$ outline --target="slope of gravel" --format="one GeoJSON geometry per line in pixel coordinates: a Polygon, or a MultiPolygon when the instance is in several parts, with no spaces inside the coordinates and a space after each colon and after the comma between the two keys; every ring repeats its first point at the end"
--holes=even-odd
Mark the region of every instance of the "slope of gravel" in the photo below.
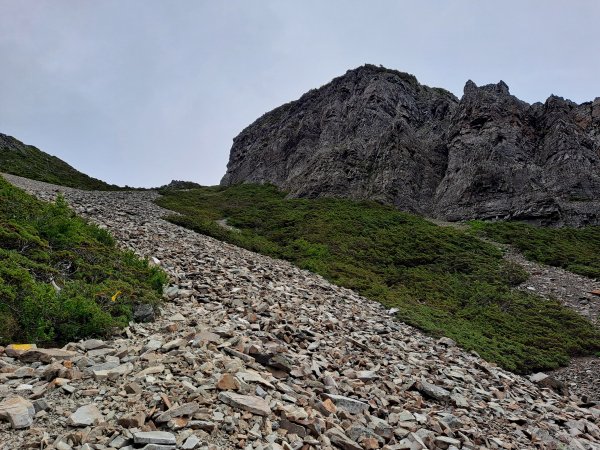
{"type": "Polygon", "coordinates": [[[566,306],[576,311],[583,316],[587,318],[593,323],[600,326],[600,296],[592,294],[592,291],[600,289],[600,282],[567,271],[557,267],[548,266],[528,260],[520,253],[513,248],[507,247],[505,258],[522,266],[530,275],[529,279],[523,284],[521,288],[548,298],[557,298],[566,306]]]}
{"type": "Polygon", "coordinates": [[[22,407],[10,417],[34,422],[26,428],[15,431],[9,422],[0,421],[0,448],[110,449],[119,448],[173,449],[178,448],[227,449],[463,449],[490,448],[519,449],[600,449],[600,410],[498,368],[461,349],[448,339],[434,340],[393,319],[383,307],[287,263],[256,254],[183,229],[159,218],[165,212],[151,202],[156,192],[84,192],[6,176],[12,182],[45,199],[52,199],[60,189],[76,211],[110,230],[123,245],[163,266],[172,279],[161,314],[154,323],[132,324],[123,334],[103,343],[93,340],[66,345],[64,352],[4,350],[0,355],[0,419],[8,417],[6,401],[20,395],[22,407]]]}
{"type": "MultiPolygon", "coordinates": [[[[504,250],[504,258],[517,264],[527,271],[529,279],[517,288],[534,293],[546,298],[558,299],[563,305],[572,309],[588,319],[597,326],[600,326],[600,296],[591,293],[600,290],[600,282],[565,270],[557,267],[549,266],[526,259],[518,250],[511,246],[495,242],[485,238],[484,240],[504,250]]],[[[566,385],[570,391],[588,401],[600,402],[600,357],[576,357],[571,359],[570,363],[565,367],[552,372],[551,375],[566,385]]],[[[437,220],[431,221],[441,226],[448,226],[463,229],[468,229],[466,224],[458,222],[448,222],[437,220]]]]}
{"type": "MultiPolygon", "coordinates": [[[[554,298],[560,300],[562,304],[576,311],[588,319],[597,326],[600,326],[600,296],[592,294],[590,292],[600,289],[600,282],[567,271],[557,267],[548,266],[528,260],[521,254],[513,248],[507,247],[506,258],[520,265],[529,273],[530,278],[519,288],[530,291],[547,298],[554,298]]],[[[571,391],[576,393],[587,400],[600,402],[600,357],[584,357],[582,358],[573,358],[568,366],[552,372],[553,376],[567,385],[571,391]]]]}

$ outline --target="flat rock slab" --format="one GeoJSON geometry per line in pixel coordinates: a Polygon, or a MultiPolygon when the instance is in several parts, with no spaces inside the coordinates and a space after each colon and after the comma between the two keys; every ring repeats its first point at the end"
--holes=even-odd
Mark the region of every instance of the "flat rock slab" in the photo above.
{"type": "Polygon", "coordinates": [[[103,422],[103,416],[97,407],[93,404],[90,404],[79,407],[73,414],[71,414],[68,420],[69,425],[80,427],[84,427],[97,424],[103,422]]]}
{"type": "Polygon", "coordinates": [[[339,395],[330,394],[326,394],[326,397],[330,399],[335,405],[337,409],[341,409],[352,414],[359,414],[365,412],[370,408],[368,404],[352,398],[339,395]]]}
{"type": "Polygon", "coordinates": [[[165,412],[160,415],[156,420],[157,422],[162,423],[167,422],[172,419],[177,417],[186,416],[190,416],[197,412],[200,408],[199,404],[195,402],[191,402],[175,407],[171,408],[165,412]]]}
{"type": "Polygon", "coordinates": [[[176,438],[174,434],[168,432],[158,431],[152,431],[148,432],[138,432],[133,434],[135,444],[153,444],[168,445],[172,446],[176,445],[176,438]]]}
{"type": "Polygon", "coordinates": [[[264,379],[261,375],[256,372],[252,371],[240,371],[235,374],[235,377],[239,379],[244,382],[249,383],[253,382],[258,383],[268,388],[274,389],[274,386],[268,381],[264,379]]]}
{"type": "Polygon", "coordinates": [[[93,350],[106,347],[107,345],[104,341],[97,339],[90,339],[83,342],[82,343],[82,347],[86,350],[93,350]]]}
{"type": "Polygon", "coordinates": [[[155,444],[148,444],[138,450],[175,450],[176,446],[175,445],[155,444]]]}
{"type": "Polygon", "coordinates": [[[256,396],[243,395],[231,392],[221,392],[219,395],[219,400],[235,408],[241,409],[261,416],[266,416],[271,413],[271,409],[268,403],[260,397],[256,396]]]}
{"type": "Polygon", "coordinates": [[[534,383],[539,383],[549,377],[544,373],[540,372],[532,375],[528,378],[534,383]]]}
{"type": "Polygon", "coordinates": [[[428,397],[440,401],[448,401],[451,395],[449,391],[439,386],[433,384],[426,381],[422,380],[419,384],[418,388],[419,392],[428,397]]]}
{"type": "Polygon", "coordinates": [[[20,355],[19,359],[23,362],[29,363],[33,362],[37,362],[50,363],[52,359],[59,360],[68,360],[78,355],[77,352],[59,349],[32,349],[27,351],[20,355]]]}
{"type": "Polygon", "coordinates": [[[126,363],[110,369],[102,370],[97,370],[93,371],[94,377],[97,380],[114,380],[120,377],[128,374],[133,371],[134,367],[132,363],[126,363]]]}
{"type": "Polygon", "coordinates": [[[33,423],[33,418],[35,414],[35,409],[33,404],[29,401],[19,396],[13,396],[15,397],[10,397],[0,402],[0,418],[5,419],[10,421],[12,427],[16,429],[29,428],[33,423]]]}
{"type": "Polygon", "coordinates": [[[186,440],[181,447],[182,449],[183,450],[192,450],[199,446],[201,442],[195,435],[190,435],[186,440]]]}
{"type": "Polygon", "coordinates": [[[38,347],[34,344],[9,344],[5,349],[5,354],[10,357],[17,358],[24,353],[32,349],[36,349],[38,347]]]}

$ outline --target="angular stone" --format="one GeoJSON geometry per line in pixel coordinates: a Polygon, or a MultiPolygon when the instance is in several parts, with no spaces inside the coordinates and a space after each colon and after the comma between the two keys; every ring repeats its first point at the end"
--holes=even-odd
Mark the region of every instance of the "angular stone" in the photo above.
{"type": "Polygon", "coordinates": [[[418,386],[418,390],[427,397],[440,401],[446,401],[450,399],[450,392],[442,387],[435,385],[424,380],[421,380],[418,386]]]}
{"type": "Polygon", "coordinates": [[[81,344],[85,350],[93,350],[106,347],[106,343],[104,341],[97,339],[90,339],[85,341],[81,344]]]}
{"type": "Polygon", "coordinates": [[[177,348],[185,347],[188,343],[188,341],[180,338],[181,339],[176,339],[171,341],[164,344],[161,348],[164,352],[167,352],[177,348]]]}
{"type": "MultiPolygon", "coordinates": [[[[148,444],[138,450],[176,450],[176,446],[175,445],[161,444],[148,444]]],[[[131,449],[126,449],[129,450],[133,450],[133,448],[131,449]]]]}
{"type": "Polygon", "coordinates": [[[118,362],[105,362],[103,363],[94,365],[85,369],[84,370],[85,373],[94,374],[94,372],[105,371],[116,368],[120,365],[118,362]]]}
{"type": "Polygon", "coordinates": [[[29,363],[36,362],[50,363],[52,359],[59,360],[69,360],[79,354],[77,352],[59,349],[32,349],[25,352],[18,357],[23,362],[29,363]]]}
{"type": "Polygon", "coordinates": [[[540,372],[535,374],[534,374],[529,377],[530,381],[534,383],[538,383],[548,378],[548,375],[544,373],[540,372]]]}
{"type": "Polygon", "coordinates": [[[155,317],[155,311],[152,305],[148,304],[136,304],[133,308],[133,318],[135,322],[139,322],[143,323],[150,322],[154,321],[155,317]]]}
{"type": "Polygon", "coordinates": [[[74,413],[69,416],[68,420],[68,424],[74,426],[79,427],[83,427],[97,424],[103,422],[103,416],[96,406],[93,404],[89,404],[79,407],[74,413]]]}
{"type": "Polygon", "coordinates": [[[192,435],[185,440],[181,447],[182,450],[192,450],[196,448],[200,445],[201,442],[196,436],[192,435]]]}
{"type": "Polygon", "coordinates": [[[561,381],[552,376],[541,373],[530,376],[530,380],[537,384],[540,388],[549,388],[554,390],[562,395],[566,395],[568,393],[568,389],[566,385],[561,381]]]}
{"type": "Polygon", "coordinates": [[[237,390],[239,387],[239,382],[230,374],[227,373],[222,375],[217,384],[217,388],[221,390],[237,390]]]}
{"type": "Polygon", "coordinates": [[[302,438],[306,436],[307,432],[306,433],[306,428],[302,426],[285,419],[280,420],[280,428],[286,430],[290,433],[295,434],[300,437],[302,438]]]}
{"type": "Polygon", "coordinates": [[[163,344],[163,341],[155,339],[150,339],[144,346],[142,349],[142,352],[153,351],[157,350],[161,348],[163,344]]]}
{"type": "Polygon", "coordinates": [[[202,332],[201,332],[195,336],[193,341],[193,345],[198,346],[202,343],[214,343],[219,344],[222,340],[220,336],[214,333],[208,331],[204,331],[202,332]]]}
{"type": "Polygon", "coordinates": [[[366,438],[360,442],[365,450],[373,450],[378,449],[380,448],[378,440],[375,438],[366,438]]]}
{"type": "Polygon", "coordinates": [[[88,357],[93,359],[110,355],[114,354],[117,350],[110,348],[95,348],[97,349],[89,350],[87,351],[87,355],[88,357]]]}
{"type": "Polygon", "coordinates": [[[5,347],[4,351],[6,355],[13,358],[17,358],[27,351],[37,348],[36,344],[11,344],[5,347]]]}
{"type": "Polygon", "coordinates": [[[469,404],[466,398],[462,395],[457,393],[453,393],[450,397],[457,407],[460,407],[465,408],[469,406],[469,404]]]}
{"type": "Polygon", "coordinates": [[[97,370],[93,371],[94,377],[97,380],[115,380],[122,376],[126,375],[133,371],[134,367],[132,363],[126,363],[110,369],[102,370],[97,370]]]}
{"type": "Polygon", "coordinates": [[[45,399],[38,399],[33,402],[34,409],[36,413],[40,411],[45,411],[51,408],[49,406],[45,399]]]}
{"type": "Polygon", "coordinates": [[[368,404],[352,398],[339,395],[329,394],[324,394],[326,398],[330,399],[335,405],[337,409],[341,409],[352,414],[360,414],[366,412],[369,408],[368,404]]]}
{"type": "Polygon", "coordinates": [[[11,379],[12,378],[27,378],[34,377],[35,371],[32,367],[20,367],[15,371],[10,374],[11,379]]]}
{"type": "Polygon", "coordinates": [[[161,364],[157,365],[148,367],[149,368],[144,369],[138,373],[137,374],[136,373],[134,378],[138,379],[143,378],[148,375],[156,374],[164,372],[165,368],[165,366],[161,364]]]}
{"type": "Polygon", "coordinates": [[[257,396],[243,395],[227,391],[223,391],[218,395],[219,400],[235,408],[241,409],[258,415],[265,416],[269,415],[271,413],[271,409],[268,403],[263,399],[257,396]]]}
{"type": "Polygon", "coordinates": [[[446,337],[443,337],[438,340],[438,344],[444,345],[448,347],[454,347],[456,346],[456,342],[450,338],[446,337]]]}
{"type": "Polygon", "coordinates": [[[157,444],[172,445],[176,445],[176,438],[174,434],[168,432],[160,431],[150,431],[148,432],[137,432],[133,434],[135,444],[157,444]]]}
{"type": "Polygon", "coordinates": [[[442,444],[437,446],[439,446],[444,448],[452,445],[456,447],[460,447],[461,443],[461,441],[457,439],[452,438],[445,436],[437,436],[433,441],[437,444],[442,444]]]}
{"type": "Polygon", "coordinates": [[[35,409],[33,404],[29,401],[19,396],[12,396],[0,402],[0,419],[8,420],[14,429],[29,428],[33,423],[33,418],[35,414],[35,409]]]}
{"type": "Polygon", "coordinates": [[[120,436],[117,436],[109,443],[110,447],[118,449],[120,449],[128,445],[131,441],[130,439],[122,435],[118,435],[120,436]]]}
{"type": "Polygon", "coordinates": [[[215,429],[216,425],[214,422],[206,420],[193,420],[189,422],[189,424],[190,428],[195,429],[199,429],[207,432],[210,433],[215,429]]]}
{"type": "Polygon", "coordinates": [[[339,447],[344,450],[363,450],[362,446],[357,443],[344,434],[340,429],[336,428],[330,428],[324,435],[335,445],[339,447]]]}
{"type": "Polygon", "coordinates": [[[146,417],[145,413],[140,411],[140,412],[128,414],[120,418],[117,422],[120,425],[125,428],[140,428],[144,425],[146,417]]]}
{"type": "Polygon", "coordinates": [[[258,383],[264,386],[269,388],[274,389],[273,385],[262,377],[259,373],[252,371],[240,371],[235,374],[235,377],[239,379],[244,382],[249,383],[253,382],[258,383]]]}
{"type": "Polygon", "coordinates": [[[172,419],[177,417],[186,416],[190,416],[197,412],[200,408],[199,404],[195,402],[191,402],[179,406],[170,408],[159,416],[156,420],[158,423],[162,423],[167,422],[172,419]]]}
{"type": "Polygon", "coordinates": [[[319,408],[326,415],[334,414],[337,412],[337,408],[334,403],[330,398],[326,398],[326,399],[319,403],[318,402],[319,408]]]}
{"type": "Polygon", "coordinates": [[[139,384],[135,382],[132,382],[125,385],[124,389],[127,394],[138,394],[142,393],[143,389],[142,388],[139,384]]]}
{"type": "Polygon", "coordinates": [[[366,381],[374,380],[380,377],[377,375],[376,371],[359,371],[357,372],[356,373],[356,378],[365,381],[366,381]]]}

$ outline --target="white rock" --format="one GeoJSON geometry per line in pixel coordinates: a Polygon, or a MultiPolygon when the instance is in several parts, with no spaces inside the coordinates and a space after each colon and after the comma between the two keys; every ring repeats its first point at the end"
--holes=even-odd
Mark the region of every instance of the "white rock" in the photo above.
{"type": "Polygon", "coordinates": [[[79,407],[74,413],[70,415],[68,421],[69,425],[80,427],[95,425],[103,421],[103,416],[97,407],[93,404],[89,404],[79,407]]]}

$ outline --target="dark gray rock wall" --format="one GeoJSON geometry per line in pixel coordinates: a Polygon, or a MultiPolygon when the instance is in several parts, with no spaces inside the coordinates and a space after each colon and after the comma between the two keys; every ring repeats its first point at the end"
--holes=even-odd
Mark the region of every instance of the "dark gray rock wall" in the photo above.
{"type": "Polygon", "coordinates": [[[449,220],[476,218],[512,218],[540,223],[581,225],[600,222],[600,99],[580,105],[552,95],[544,104],[530,105],[511,95],[505,82],[479,87],[468,81],[461,101],[445,90],[421,85],[412,75],[368,65],[350,71],[326,85],[266,114],[244,130],[234,140],[227,171],[221,183],[227,185],[245,182],[272,183],[296,196],[335,196],[384,201],[402,209],[449,220]]]}

